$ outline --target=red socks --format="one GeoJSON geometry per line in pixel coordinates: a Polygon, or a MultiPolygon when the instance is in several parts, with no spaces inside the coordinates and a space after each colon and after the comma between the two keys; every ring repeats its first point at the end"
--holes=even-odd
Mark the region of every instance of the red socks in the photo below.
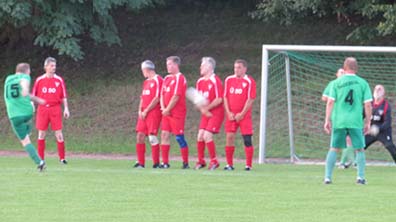
{"type": "Polygon", "coordinates": [[[205,164],[204,156],[205,148],[205,142],[203,141],[197,141],[197,151],[198,163],[201,164],[205,164]]]}
{"type": "Polygon", "coordinates": [[[161,145],[162,163],[163,162],[165,164],[169,164],[169,155],[170,145],[161,145]]]}
{"type": "Polygon", "coordinates": [[[252,167],[252,162],[254,151],[254,150],[253,146],[249,146],[251,147],[245,147],[246,164],[246,166],[251,167],[252,167]]]}
{"type": "Polygon", "coordinates": [[[233,146],[226,146],[225,149],[227,163],[229,166],[233,166],[233,154],[234,156],[235,147],[233,146]]]}
{"type": "Polygon", "coordinates": [[[180,149],[182,157],[183,163],[188,163],[189,159],[188,158],[189,153],[189,149],[188,147],[184,147],[180,149]]]}
{"type": "Polygon", "coordinates": [[[37,150],[39,157],[43,160],[44,160],[45,152],[45,145],[46,147],[45,140],[43,139],[38,139],[37,142],[37,146],[38,152],[37,150]]]}
{"type": "Polygon", "coordinates": [[[216,154],[216,149],[214,141],[209,141],[211,142],[206,143],[206,147],[207,146],[210,159],[211,162],[217,163],[216,154]]]}
{"type": "Polygon", "coordinates": [[[65,158],[65,145],[64,141],[60,142],[57,142],[57,146],[59,158],[60,160],[64,160],[65,158]]]}
{"type": "Polygon", "coordinates": [[[152,150],[152,156],[153,164],[159,164],[160,162],[159,155],[160,149],[159,151],[160,147],[159,144],[155,144],[157,145],[153,145],[151,146],[152,150]]]}
{"type": "Polygon", "coordinates": [[[136,144],[136,149],[137,159],[139,164],[144,166],[145,164],[145,154],[146,148],[145,143],[141,143],[143,144],[136,144]]]}

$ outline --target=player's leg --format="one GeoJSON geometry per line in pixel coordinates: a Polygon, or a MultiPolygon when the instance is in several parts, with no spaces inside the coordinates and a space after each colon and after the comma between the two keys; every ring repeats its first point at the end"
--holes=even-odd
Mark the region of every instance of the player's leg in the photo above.
{"type": "Polygon", "coordinates": [[[349,129],[349,134],[351,138],[352,144],[352,145],[356,151],[357,174],[357,183],[360,184],[365,184],[365,176],[366,158],[364,150],[365,144],[365,138],[363,134],[363,130],[361,129],[349,129]]]}
{"type": "Polygon", "coordinates": [[[246,117],[239,122],[241,133],[243,138],[245,154],[246,162],[245,170],[249,172],[252,168],[252,163],[254,151],[254,147],[252,143],[253,127],[251,116],[244,116],[246,117]]]}
{"type": "Polygon", "coordinates": [[[157,137],[160,124],[162,116],[160,111],[156,112],[152,111],[151,113],[150,111],[146,118],[147,130],[149,136],[148,137],[151,148],[152,159],[153,163],[153,168],[159,168],[160,166],[160,157],[159,159],[160,151],[160,147],[158,137],[157,137]]]}
{"type": "Polygon", "coordinates": [[[345,169],[349,168],[350,165],[354,163],[354,159],[355,153],[351,143],[351,140],[349,136],[347,136],[346,139],[346,144],[347,148],[342,150],[342,154],[341,156],[340,163],[339,167],[343,169],[345,169]]]}
{"type": "Polygon", "coordinates": [[[169,159],[170,141],[170,134],[171,130],[169,118],[168,116],[163,116],[162,119],[161,130],[162,128],[161,135],[161,146],[162,162],[160,166],[162,168],[168,168],[170,167],[169,163],[169,159]]]}
{"type": "Polygon", "coordinates": [[[36,121],[36,128],[38,131],[37,148],[38,154],[40,157],[40,158],[44,160],[45,156],[46,142],[45,140],[46,136],[46,131],[47,131],[50,120],[49,115],[48,108],[39,106],[38,110],[37,108],[36,121]]]}
{"type": "Polygon", "coordinates": [[[216,146],[213,139],[213,135],[219,133],[224,117],[224,115],[213,115],[209,120],[203,135],[206,146],[207,146],[210,159],[210,163],[208,169],[210,170],[214,170],[219,167],[219,164],[216,155],[216,146]]]}
{"type": "Polygon", "coordinates": [[[144,168],[145,166],[145,150],[146,152],[145,138],[147,134],[147,127],[145,121],[139,118],[137,122],[136,129],[136,151],[137,161],[135,165],[133,166],[136,168],[144,168]]]}
{"type": "Polygon", "coordinates": [[[225,152],[226,156],[226,160],[227,164],[224,168],[224,170],[234,170],[233,163],[233,157],[235,150],[235,134],[237,129],[237,125],[236,121],[231,121],[227,119],[226,119],[225,123],[226,141],[225,152]]]}
{"type": "Polygon", "coordinates": [[[179,144],[181,156],[182,156],[182,169],[188,169],[189,167],[189,148],[184,136],[184,130],[185,118],[183,117],[181,118],[171,117],[171,124],[172,132],[175,136],[177,143],[179,144]]]}
{"type": "Polygon", "coordinates": [[[29,155],[32,160],[33,160],[35,164],[37,164],[40,171],[42,171],[43,170],[45,165],[44,161],[40,158],[34,146],[31,142],[29,135],[31,132],[31,116],[29,117],[17,117],[10,120],[11,121],[11,125],[14,132],[21,143],[25,150],[29,155]]]}
{"type": "Polygon", "coordinates": [[[394,162],[396,163],[396,148],[393,142],[392,135],[392,130],[390,129],[386,131],[381,133],[378,135],[379,141],[381,141],[390,154],[394,162]]]}
{"type": "Polygon", "coordinates": [[[62,119],[62,111],[60,106],[54,106],[56,107],[51,107],[50,120],[51,128],[54,132],[55,130],[55,135],[57,143],[57,147],[59,159],[62,164],[67,164],[67,162],[65,158],[65,145],[64,136],[62,130],[63,126],[62,119]]]}
{"type": "Polygon", "coordinates": [[[195,166],[196,171],[197,170],[202,168],[206,166],[206,163],[204,159],[205,148],[205,144],[204,135],[205,130],[200,128],[197,135],[197,156],[198,160],[195,166]]]}
{"type": "Polygon", "coordinates": [[[326,157],[325,174],[325,178],[324,180],[325,184],[330,184],[332,181],[332,177],[333,171],[337,158],[337,152],[339,152],[341,147],[342,148],[346,148],[346,140],[347,130],[345,129],[332,129],[330,148],[328,152],[326,157]]]}

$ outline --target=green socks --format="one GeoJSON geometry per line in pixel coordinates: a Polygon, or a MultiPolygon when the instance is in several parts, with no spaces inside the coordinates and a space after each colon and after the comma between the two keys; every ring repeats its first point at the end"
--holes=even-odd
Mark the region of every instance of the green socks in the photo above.
{"type": "Polygon", "coordinates": [[[333,171],[337,158],[337,153],[338,152],[329,150],[326,159],[325,174],[325,178],[327,178],[331,180],[333,171]]]}
{"type": "Polygon", "coordinates": [[[32,144],[29,144],[24,147],[26,152],[28,152],[29,155],[32,160],[38,165],[40,164],[41,160],[37,153],[36,149],[35,148],[32,144]]]}
{"type": "Polygon", "coordinates": [[[358,178],[363,179],[365,179],[365,169],[366,161],[365,152],[363,151],[359,151],[361,152],[357,152],[356,158],[357,166],[357,170],[358,178]]]}
{"type": "Polygon", "coordinates": [[[342,155],[340,160],[340,164],[344,164],[344,165],[346,164],[348,160],[352,163],[354,163],[355,159],[354,148],[353,148],[350,146],[346,147],[348,148],[342,150],[342,155]]]}

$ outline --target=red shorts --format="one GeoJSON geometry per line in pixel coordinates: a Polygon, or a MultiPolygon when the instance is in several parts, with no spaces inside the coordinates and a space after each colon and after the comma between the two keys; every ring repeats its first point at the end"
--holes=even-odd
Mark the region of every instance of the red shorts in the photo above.
{"type": "Polygon", "coordinates": [[[253,127],[252,120],[251,116],[245,116],[243,119],[238,122],[234,121],[230,121],[227,117],[225,123],[225,132],[228,133],[235,133],[239,126],[242,135],[253,135],[253,127]]]}
{"type": "Polygon", "coordinates": [[[162,116],[162,122],[161,127],[162,131],[167,131],[172,133],[175,135],[179,135],[184,134],[184,131],[185,117],[178,117],[166,116],[162,116]]]}
{"type": "Polygon", "coordinates": [[[219,133],[224,117],[224,115],[214,115],[211,117],[207,117],[203,115],[202,114],[199,128],[199,129],[203,129],[210,132],[215,134],[218,133],[219,133]]]}
{"type": "Polygon", "coordinates": [[[48,107],[43,106],[39,106],[37,110],[36,121],[36,127],[38,130],[45,131],[48,129],[48,125],[51,124],[51,129],[54,131],[61,130],[63,125],[62,124],[62,109],[60,105],[56,106],[48,107]]]}
{"type": "Polygon", "coordinates": [[[138,118],[137,124],[136,127],[136,131],[139,132],[143,133],[147,136],[148,135],[157,135],[158,133],[159,128],[161,120],[162,114],[161,116],[161,111],[155,112],[157,111],[153,111],[148,113],[145,119],[138,118]]]}

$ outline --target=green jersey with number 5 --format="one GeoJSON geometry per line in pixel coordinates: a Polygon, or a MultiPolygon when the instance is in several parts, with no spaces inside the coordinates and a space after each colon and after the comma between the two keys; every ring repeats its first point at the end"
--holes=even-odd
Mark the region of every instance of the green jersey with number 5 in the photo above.
{"type": "Polygon", "coordinates": [[[25,116],[29,116],[33,114],[33,108],[31,104],[31,100],[29,95],[24,97],[22,94],[22,88],[20,83],[22,79],[26,79],[30,83],[31,79],[29,75],[20,73],[16,74],[10,75],[6,78],[4,86],[4,96],[5,102],[7,109],[8,116],[10,119],[16,117],[25,116]]]}
{"type": "Polygon", "coordinates": [[[372,102],[372,96],[371,91],[369,85],[366,80],[354,74],[346,74],[341,77],[335,80],[330,91],[329,98],[335,101],[332,113],[332,128],[363,128],[363,116],[364,102],[372,102]]]}

